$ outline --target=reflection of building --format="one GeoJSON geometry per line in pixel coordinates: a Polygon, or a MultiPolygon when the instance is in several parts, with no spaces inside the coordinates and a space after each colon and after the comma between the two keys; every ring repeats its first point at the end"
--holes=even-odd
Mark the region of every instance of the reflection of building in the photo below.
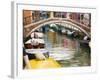
{"type": "Polygon", "coordinates": [[[45,34],[47,34],[47,37],[50,42],[51,42],[52,46],[52,47],[57,46],[58,42],[58,37],[56,32],[53,32],[49,31],[45,34]]]}

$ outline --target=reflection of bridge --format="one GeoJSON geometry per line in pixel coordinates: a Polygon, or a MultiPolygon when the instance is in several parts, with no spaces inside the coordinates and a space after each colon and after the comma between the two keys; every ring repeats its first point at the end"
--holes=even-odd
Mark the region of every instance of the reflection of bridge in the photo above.
{"type": "Polygon", "coordinates": [[[30,24],[25,26],[24,27],[24,36],[27,37],[29,35],[35,30],[45,25],[53,23],[60,25],[58,24],[63,25],[65,25],[65,27],[70,28],[72,28],[68,26],[72,26],[76,28],[85,34],[89,37],[90,37],[90,28],[89,27],[82,24],[78,22],[77,22],[74,20],[69,19],[65,18],[49,18],[47,19],[41,20],[30,24]]]}

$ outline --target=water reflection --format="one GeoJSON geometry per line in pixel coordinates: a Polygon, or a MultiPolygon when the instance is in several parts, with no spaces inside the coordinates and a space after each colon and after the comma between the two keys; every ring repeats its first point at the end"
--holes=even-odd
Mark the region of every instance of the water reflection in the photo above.
{"type": "Polygon", "coordinates": [[[72,35],[65,34],[67,33],[66,31],[67,31],[69,30],[65,29],[65,33],[64,32],[63,30],[61,31],[58,26],[58,30],[56,27],[53,27],[49,28],[51,27],[47,25],[45,26],[44,26],[40,29],[44,34],[45,48],[48,49],[50,57],[51,57],[55,60],[63,67],[83,66],[90,66],[91,62],[90,50],[90,46],[89,48],[88,43],[86,43],[78,37],[78,38],[72,35]]]}

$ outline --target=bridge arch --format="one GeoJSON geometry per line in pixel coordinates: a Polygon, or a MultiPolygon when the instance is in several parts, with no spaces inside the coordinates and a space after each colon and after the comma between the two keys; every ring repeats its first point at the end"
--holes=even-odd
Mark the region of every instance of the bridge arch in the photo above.
{"type": "MultiPolygon", "coordinates": [[[[77,22],[71,20],[65,19],[53,19],[46,21],[44,20],[39,23],[38,21],[38,24],[35,28],[34,26],[32,30],[31,28],[31,31],[25,36],[28,36],[29,35],[37,29],[42,27],[43,26],[50,24],[62,24],[60,25],[65,24],[66,24],[65,27],[68,28],[70,27],[66,26],[67,25],[73,26],[82,32],[89,37],[90,37],[89,31],[90,33],[90,31],[88,27],[81,24],[77,22]]],[[[35,24],[36,24],[36,23],[35,22],[35,24]]],[[[34,24],[33,23],[33,25],[34,25],[34,24]]],[[[31,24],[31,26],[32,26],[32,25],[31,24]]],[[[28,27],[29,27],[29,26],[28,25],[28,27]]]]}

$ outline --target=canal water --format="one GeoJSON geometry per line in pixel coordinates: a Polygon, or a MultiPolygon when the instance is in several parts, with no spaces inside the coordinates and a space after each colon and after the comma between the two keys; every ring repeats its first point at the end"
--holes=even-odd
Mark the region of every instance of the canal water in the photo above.
{"type": "Polygon", "coordinates": [[[85,66],[89,66],[91,65],[91,61],[90,46],[89,48],[88,44],[84,43],[78,39],[72,37],[64,34],[62,34],[58,32],[55,32],[49,31],[45,33],[44,34],[45,47],[49,52],[49,57],[53,58],[55,60],[63,67],[76,67],[85,66]]]}

